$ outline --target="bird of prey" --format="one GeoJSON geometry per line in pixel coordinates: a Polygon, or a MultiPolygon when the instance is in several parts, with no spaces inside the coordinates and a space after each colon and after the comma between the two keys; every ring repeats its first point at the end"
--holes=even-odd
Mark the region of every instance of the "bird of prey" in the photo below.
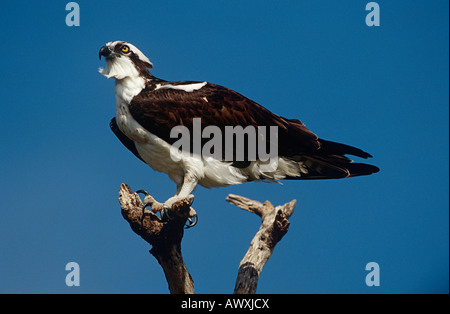
{"type": "MultiPolygon", "coordinates": [[[[106,77],[115,79],[116,116],[110,122],[111,129],[122,143],[137,157],[156,171],[166,173],[176,184],[176,193],[164,203],[162,216],[169,217],[168,211],[174,203],[189,196],[198,184],[207,188],[227,186],[252,181],[276,181],[286,179],[302,180],[307,179],[336,179],[374,174],[380,170],[376,166],[354,162],[344,155],[351,155],[363,158],[373,157],[369,154],[357,148],[319,138],[298,119],[288,119],[273,113],[255,102],[233,90],[207,82],[182,81],[170,82],[155,77],[149,71],[153,66],[149,59],[135,46],[123,41],[109,42],[99,50],[99,58],[106,57],[106,66],[98,71],[106,77]],[[235,151],[228,155],[203,156],[196,154],[182,154],[175,160],[171,154],[171,148],[178,138],[171,136],[171,130],[180,125],[192,132],[195,128],[195,118],[201,118],[201,127],[213,126],[223,131],[229,126],[277,127],[276,138],[265,138],[266,144],[277,140],[276,168],[266,169],[261,159],[238,159],[235,151]]],[[[253,140],[246,140],[245,145],[251,145],[253,140]]],[[[201,138],[201,145],[205,145],[205,138],[201,138]]],[[[224,149],[237,150],[235,146],[224,149]]]]}

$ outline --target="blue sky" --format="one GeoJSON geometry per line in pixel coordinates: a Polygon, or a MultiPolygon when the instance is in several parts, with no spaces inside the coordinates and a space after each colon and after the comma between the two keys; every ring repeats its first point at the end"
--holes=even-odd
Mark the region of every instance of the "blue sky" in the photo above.
{"type": "Polygon", "coordinates": [[[382,168],[380,173],[367,177],[328,181],[286,182],[282,185],[257,183],[210,190],[200,187],[195,191],[194,207],[200,216],[199,225],[186,232],[183,242],[183,254],[198,293],[232,293],[238,266],[259,226],[259,218],[224,202],[230,192],[265,202],[268,198],[275,206],[297,198],[298,203],[288,232],[263,270],[258,287],[258,293],[449,293],[449,146],[448,1],[378,1],[381,9],[381,27],[368,27],[365,23],[367,1],[128,1],[80,1],[80,27],[68,27],[65,23],[67,1],[28,1],[26,5],[10,2],[0,4],[0,28],[2,33],[0,143],[0,190],[2,213],[0,221],[0,293],[168,293],[167,284],[160,266],[148,252],[149,245],[133,233],[119,212],[118,189],[123,181],[135,189],[146,189],[161,201],[173,195],[176,186],[166,175],[155,172],[138,160],[118,142],[108,125],[115,112],[113,83],[96,72],[105,62],[98,60],[98,49],[108,41],[125,40],[138,46],[155,65],[153,75],[168,80],[204,80],[232,88],[282,116],[301,119],[319,137],[360,147],[375,156],[370,162],[382,168]],[[365,283],[365,264],[376,261],[380,266],[381,287],[368,287],[365,283]],[[80,287],[67,287],[65,265],[73,261],[81,265],[80,287]]]}

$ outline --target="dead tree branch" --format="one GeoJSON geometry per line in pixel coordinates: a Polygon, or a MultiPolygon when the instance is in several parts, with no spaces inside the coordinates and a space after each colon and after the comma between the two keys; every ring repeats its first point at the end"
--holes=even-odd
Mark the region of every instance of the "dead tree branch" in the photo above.
{"type": "MultiPolygon", "coordinates": [[[[183,260],[181,249],[181,242],[184,232],[184,226],[190,215],[191,210],[189,200],[184,200],[176,204],[173,208],[176,215],[174,219],[164,223],[160,218],[147,209],[143,210],[143,204],[138,194],[133,192],[128,185],[122,184],[119,191],[119,201],[121,205],[122,213],[123,217],[128,221],[133,231],[140,236],[147,242],[153,246],[150,252],[157,260],[162,267],[169,286],[169,289],[172,294],[191,294],[195,293],[193,280],[188,271],[183,260]]],[[[151,196],[145,197],[153,199],[152,211],[155,212],[161,210],[162,204],[154,200],[151,196]]]]}
{"type": "MultiPolygon", "coordinates": [[[[119,199],[123,216],[128,222],[132,230],[152,246],[150,252],[157,260],[163,269],[171,294],[195,294],[193,280],[184,263],[181,251],[181,243],[184,233],[184,226],[189,217],[193,217],[195,212],[190,206],[190,199],[185,199],[175,204],[172,208],[175,218],[169,221],[163,221],[154,214],[162,209],[162,204],[158,202],[150,195],[146,195],[144,201],[151,204],[151,210],[143,209],[144,205],[138,194],[133,192],[127,184],[121,184],[119,192],[119,199]]],[[[272,254],[276,245],[287,232],[290,224],[288,220],[292,214],[296,204],[295,200],[280,206],[274,207],[268,200],[264,204],[244,197],[230,194],[226,199],[230,203],[260,216],[262,220],[262,224],[252,241],[248,250],[240,264],[234,294],[246,294],[255,293],[262,269],[272,254]]]]}
{"type": "Polygon", "coordinates": [[[255,294],[258,282],[262,269],[272,254],[276,245],[288,231],[290,222],[288,220],[293,213],[296,203],[296,199],[281,206],[274,207],[268,200],[264,204],[241,196],[231,194],[225,199],[230,203],[250,212],[254,213],[261,217],[262,221],[262,225],[251,242],[249,249],[240,263],[234,293],[237,294],[255,294]]]}

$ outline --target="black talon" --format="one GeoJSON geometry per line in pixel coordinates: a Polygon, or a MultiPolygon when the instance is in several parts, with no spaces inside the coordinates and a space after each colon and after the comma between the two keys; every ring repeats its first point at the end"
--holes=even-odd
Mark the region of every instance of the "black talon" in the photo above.
{"type": "Polygon", "coordinates": [[[169,221],[174,219],[174,216],[170,214],[170,210],[168,208],[164,207],[161,210],[161,217],[162,221],[169,221]]]}
{"type": "MultiPolygon", "coordinates": [[[[172,220],[175,218],[171,213],[170,209],[166,207],[163,207],[160,212],[161,220],[165,222],[172,220]]],[[[198,220],[198,216],[196,214],[192,217],[188,218],[189,223],[185,225],[185,229],[188,229],[193,227],[197,224],[198,220]]],[[[152,206],[154,202],[150,202],[145,204],[144,204],[142,208],[141,225],[142,227],[145,214],[145,209],[152,206]]],[[[143,190],[137,190],[136,193],[145,195],[144,200],[145,202],[145,197],[149,196],[150,195],[147,191],[143,190]]],[[[191,206],[194,200],[193,198],[189,201],[191,206]]],[[[149,212],[153,214],[151,211],[149,212]]]]}
{"type": "Polygon", "coordinates": [[[147,191],[143,190],[140,190],[136,191],[136,193],[140,193],[145,195],[146,196],[150,195],[149,194],[147,191]]]}
{"type": "MultiPolygon", "coordinates": [[[[145,210],[147,207],[151,207],[153,204],[154,203],[150,202],[143,205],[142,209],[141,224],[142,226],[145,215],[145,210]]],[[[139,190],[135,192],[139,194],[143,194],[145,195],[144,200],[145,202],[145,197],[149,196],[150,195],[147,191],[143,190],[139,190]]]]}
{"type": "Polygon", "coordinates": [[[152,203],[146,203],[148,204],[144,204],[144,206],[142,208],[141,224],[141,225],[143,224],[143,222],[145,215],[145,211],[146,207],[152,206],[152,203]]]}
{"type": "Polygon", "coordinates": [[[193,227],[197,224],[198,220],[198,218],[197,213],[195,216],[191,217],[188,218],[189,224],[185,225],[185,229],[188,229],[193,227]]]}

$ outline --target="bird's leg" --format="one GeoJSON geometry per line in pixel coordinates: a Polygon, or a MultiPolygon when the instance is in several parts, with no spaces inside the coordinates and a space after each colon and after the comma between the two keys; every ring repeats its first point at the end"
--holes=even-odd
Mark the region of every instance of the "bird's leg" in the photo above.
{"type": "MultiPolygon", "coordinates": [[[[145,209],[149,207],[153,213],[160,212],[162,221],[167,221],[171,220],[175,218],[173,212],[173,205],[180,201],[187,199],[190,205],[193,203],[194,197],[191,193],[195,188],[197,184],[198,180],[193,176],[191,174],[187,173],[179,184],[177,184],[177,190],[175,196],[171,197],[163,204],[156,201],[148,192],[144,190],[139,190],[135,192],[144,194],[144,199],[143,201],[144,205],[142,209],[142,215],[141,222],[143,221],[145,213],[145,209]]],[[[186,226],[186,228],[190,228],[196,225],[198,220],[197,215],[194,209],[190,208],[189,216],[188,221],[190,222],[186,226]]]]}
{"type": "MultiPolygon", "coordinates": [[[[170,213],[174,204],[184,199],[188,199],[191,206],[192,202],[193,204],[194,197],[191,193],[195,188],[198,182],[197,178],[188,172],[187,172],[182,180],[181,184],[177,184],[177,190],[176,194],[165,202],[162,207],[161,214],[161,218],[164,220],[170,220],[174,218],[172,213],[170,213]]],[[[195,210],[191,209],[190,217],[188,219],[190,223],[187,226],[187,228],[193,227],[197,222],[197,216],[195,210]]]]}
{"type": "Polygon", "coordinates": [[[177,191],[175,195],[167,200],[163,205],[163,209],[170,210],[176,202],[177,202],[183,199],[189,199],[190,203],[192,204],[194,197],[191,193],[195,188],[198,182],[197,178],[189,173],[186,173],[181,183],[177,185],[177,191]]]}

